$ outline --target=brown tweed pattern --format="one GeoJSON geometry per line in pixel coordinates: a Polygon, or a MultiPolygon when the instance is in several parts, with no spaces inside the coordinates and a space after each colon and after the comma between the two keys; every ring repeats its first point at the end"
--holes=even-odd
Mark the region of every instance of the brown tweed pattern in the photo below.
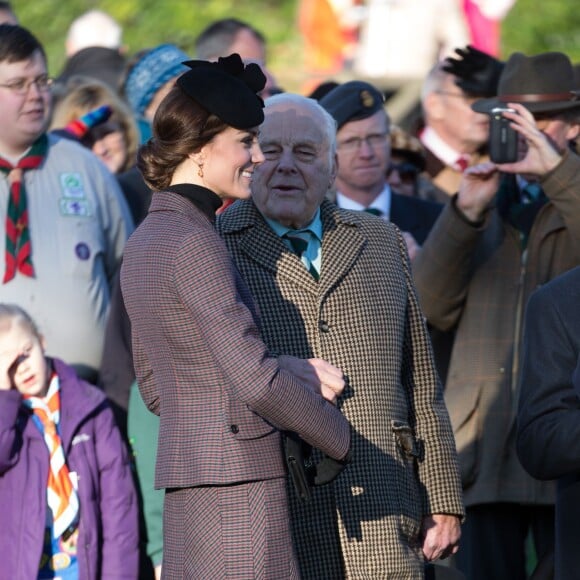
{"type": "Polygon", "coordinates": [[[414,291],[404,242],[396,227],[366,213],[341,210],[328,201],[321,205],[323,228],[321,279],[317,283],[262,219],[252,202],[238,202],[219,217],[217,227],[257,302],[261,311],[263,338],[272,351],[303,357],[317,356],[332,362],[345,372],[348,383],[339,405],[354,428],[353,461],[333,485],[316,490],[312,503],[300,504],[291,492],[291,510],[294,540],[303,579],[321,580],[400,578],[423,578],[423,561],[417,541],[422,515],[433,513],[463,514],[463,510],[453,438],[440,387],[433,365],[430,343],[414,291]],[[400,423],[413,430],[420,456],[417,462],[404,454],[392,426],[400,423]]]}
{"type": "Polygon", "coordinates": [[[480,229],[469,225],[460,215],[453,200],[446,206],[413,265],[416,285],[424,311],[430,323],[439,330],[455,330],[455,339],[445,391],[445,397],[455,434],[466,505],[501,502],[541,505],[554,503],[554,482],[534,480],[522,467],[516,454],[515,437],[523,317],[528,298],[535,289],[562,273],[580,264],[580,158],[569,152],[560,165],[541,182],[549,201],[538,213],[531,230],[525,255],[520,246],[518,232],[502,219],[495,208],[490,211],[485,224],[480,229]]]}
{"type": "MultiPolygon", "coordinates": [[[[336,458],[344,458],[350,446],[350,428],[347,421],[335,407],[279,369],[275,359],[268,356],[256,325],[257,317],[249,291],[227,254],[227,249],[207,218],[185,198],[170,192],[154,193],[148,215],[127,243],[121,275],[122,292],[131,322],[136,375],[142,397],[149,408],[161,415],[155,481],[157,488],[181,488],[224,485],[278,479],[278,485],[284,482],[285,471],[281,455],[280,436],[274,425],[297,432],[306,440],[336,458]]],[[[229,528],[235,542],[266,556],[252,556],[252,566],[271,556],[271,539],[255,534],[265,513],[254,511],[252,518],[257,524],[244,523],[248,504],[261,499],[256,495],[254,500],[243,500],[237,530],[234,510],[227,511],[232,520],[229,528]]],[[[196,518],[200,537],[204,535],[204,521],[211,528],[211,506],[197,514],[180,513],[178,508],[165,515],[165,533],[172,543],[195,526],[181,526],[183,517],[196,518]]],[[[277,493],[271,502],[283,504],[278,508],[268,507],[267,520],[275,521],[276,515],[286,518],[285,494],[277,493]]],[[[226,561],[233,548],[225,538],[216,548],[215,558],[226,561]],[[220,545],[230,551],[226,554],[219,552],[220,545]]],[[[212,580],[221,576],[188,576],[184,570],[182,577],[212,580]]],[[[262,563],[264,578],[271,578],[268,561],[262,563]]],[[[292,544],[287,535],[279,538],[283,544],[292,544]]],[[[285,520],[278,524],[280,534],[286,525],[285,520]]],[[[179,552],[172,549],[170,553],[182,559],[179,552]]]]}
{"type": "Polygon", "coordinates": [[[232,483],[284,476],[279,435],[272,424],[296,431],[315,445],[322,445],[331,456],[341,458],[347,453],[350,435],[348,424],[334,407],[295,381],[289,373],[279,372],[275,359],[269,358],[259,335],[253,303],[246,286],[233,266],[223,243],[206,217],[187,200],[174,193],[154,193],[149,214],[126,244],[121,275],[123,297],[131,320],[135,369],[140,391],[149,408],[160,414],[160,429],[156,469],[156,486],[166,488],[232,483]]]}
{"type": "Polygon", "coordinates": [[[191,488],[168,490],[165,497],[165,515],[172,524],[164,527],[164,559],[163,568],[164,578],[179,580],[299,580],[297,566],[292,547],[284,479],[276,479],[237,485],[191,488]]]}

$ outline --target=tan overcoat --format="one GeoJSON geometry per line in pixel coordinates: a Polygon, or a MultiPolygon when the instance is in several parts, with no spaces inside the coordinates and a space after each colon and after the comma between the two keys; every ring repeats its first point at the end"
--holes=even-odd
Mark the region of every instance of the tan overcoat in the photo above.
{"type": "Polygon", "coordinates": [[[423,578],[423,561],[417,540],[422,516],[433,513],[464,514],[452,434],[435,369],[427,331],[417,302],[404,241],[395,226],[367,213],[342,210],[326,200],[321,207],[323,230],[321,275],[318,283],[266,223],[251,201],[237,202],[218,218],[217,227],[259,306],[264,340],[272,351],[302,357],[322,357],[344,370],[348,383],[339,405],[354,429],[353,461],[333,484],[317,489],[310,503],[301,503],[290,487],[290,497],[294,540],[303,578],[313,580],[423,578]]]}

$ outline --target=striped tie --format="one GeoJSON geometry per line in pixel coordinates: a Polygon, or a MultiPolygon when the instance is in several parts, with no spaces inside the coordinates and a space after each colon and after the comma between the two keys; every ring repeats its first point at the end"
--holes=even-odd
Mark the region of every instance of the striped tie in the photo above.
{"type": "Polygon", "coordinates": [[[23,401],[24,405],[32,409],[34,421],[41,432],[49,451],[50,462],[47,485],[48,506],[52,514],[53,519],[54,535],[57,538],[76,524],[79,510],[79,503],[77,494],[72,484],[68,467],[66,463],[62,443],[57,428],[60,417],[60,388],[58,376],[54,374],[51,380],[48,391],[45,397],[25,397],[23,401]]]}
{"type": "Polygon", "coordinates": [[[308,258],[305,253],[313,233],[309,230],[293,230],[295,231],[290,231],[283,235],[283,238],[287,240],[289,243],[293,252],[298,256],[306,268],[308,270],[315,280],[319,281],[319,274],[315,266],[308,258]]]}
{"type": "Polygon", "coordinates": [[[3,280],[4,284],[13,279],[17,271],[28,277],[34,277],[35,273],[31,258],[32,254],[29,226],[29,218],[27,204],[27,197],[23,180],[23,171],[30,169],[34,169],[40,166],[46,154],[48,143],[46,135],[42,135],[33,145],[27,154],[14,166],[5,159],[0,158],[0,172],[7,175],[10,191],[6,215],[5,231],[5,271],[3,280]]]}

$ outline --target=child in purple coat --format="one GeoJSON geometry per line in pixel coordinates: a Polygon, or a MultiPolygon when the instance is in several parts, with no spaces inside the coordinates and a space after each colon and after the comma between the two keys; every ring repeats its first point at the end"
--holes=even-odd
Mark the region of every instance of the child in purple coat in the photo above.
{"type": "Polygon", "coordinates": [[[101,391],[78,378],[73,369],[58,359],[50,359],[44,355],[44,341],[28,314],[18,306],[0,303],[0,514],[0,580],[50,578],[65,580],[136,579],[138,575],[138,508],[128,455],[105,397],[101,391]]]}

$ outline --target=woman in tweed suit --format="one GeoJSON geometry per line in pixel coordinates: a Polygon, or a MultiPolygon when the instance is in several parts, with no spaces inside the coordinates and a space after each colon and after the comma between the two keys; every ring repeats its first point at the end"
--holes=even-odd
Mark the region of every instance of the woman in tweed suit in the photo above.
{"type": "Polygon", "coordinates": [[[139,167],[154,192],[149,213],[127,244],[121,276],[122,292],[131,322],[135,368],[141,394],[149,409],[161,416],[155,486],[165,488],[163,577],[201,580],[298,578],[289,532],[285,479],[278,428],[291,429],[335,459],[342,460],[349,453],[350,427],[338,410],[315,391],[313,374],[319,373],[324,395],[330,399],[344,386],[338,370],[317,360],[317,371],[308,363],[284,357],[283,364],[309,381],[308,387],[280,367],[280,359],[270,358],[259,336],[256,311],[248,290],[229,258],[225,246],[213,228],[214,213],[224,198],[249,198],[253,168],[264,159],[256,139],[258,125],[263,121],[263,103],[256,93],[264,87],[265,78],[257,65],[244,66],[237,54],[215,62],[189,61],[190,70],[181,77],[156,112],[152,140],[140,150],[139,167]]]}

